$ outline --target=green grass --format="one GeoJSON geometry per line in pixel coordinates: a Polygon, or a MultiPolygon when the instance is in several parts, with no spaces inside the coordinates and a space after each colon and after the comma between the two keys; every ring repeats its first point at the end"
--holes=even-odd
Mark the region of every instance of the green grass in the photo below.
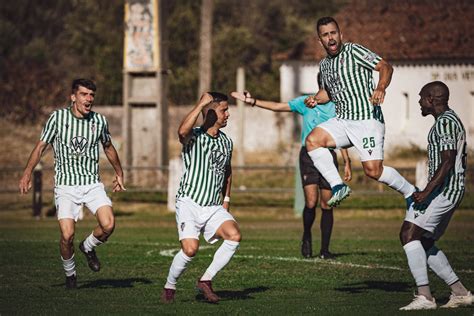
{"type": "MultiPolygon", "coordinates": [[[[398,231],[403,219],[403,210],[359,210],[335,209],[335,223],[331,250],[339,255],[335,261],[325,261],[318,259],[301,259],[299,252],[299,242],[301,235],[301,219],[294,218],[290,207],[235,206],[232,210],[239,222],[243,236],[241,247],[232,261],[215,279],[214,288],[223,300],[215,305],[204,302],[194,289],[195,280],[203,273],[210,262],[216,247],[205,244],[179,281],[176,302],[166,306],[159,304],[159,298],[172,258],[159,252],[166,250],[175,250],[179,247],[173,213],[169,213],[162,204],[134,204],[116,201],[117,227],[109,242],[96,250],[104,268],[97,274],[89,270],[82,255],[77,252],[78,291],[64,291],[64,278],[57,245],[59,234],[56,218],[47,218],[37,221],[30,217],[29,210],[5,209],[0,212],[0,315],[25,314],[122,314],[126,315],[145,314],[161,315],[165,314],[194,315],[214,314],[223,315],[298,315],[302,314],[335,315],[361,314],[382,315],[400,314],[397,309],[411,300],[413,282],[407,267],[406,259],[398,240],[398,231]]],[[[474,210],[459,210],[453,217],[445,235],[439,243],[466,286],[474,290],[474,252],[472,237],[474,230],[474,210]]],[[[450,290],[430,272],[431,287],[439,303],[447,302],[450,290]]],[[[76,244],[92,230],[96,220],[90,215],[77,224],[76,244]]],[[[461,308],[453,311],[438,310],[428,313],[413,313],[422,315],[473,314],[474,308],[461,308]]],[[[313,231],[313,252],[319,251],[319,230],[316,222],[313,231]]]]}

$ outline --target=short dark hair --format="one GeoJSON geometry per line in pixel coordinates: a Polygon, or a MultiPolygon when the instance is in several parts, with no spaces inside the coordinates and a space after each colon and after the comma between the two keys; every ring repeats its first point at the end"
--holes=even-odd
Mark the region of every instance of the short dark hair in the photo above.
{"type": "Polygon", "coordinates": [[[88,79],[81,78],[79,79],[74,79],[72,83],[72,94],[76,93],[79,88],[79,86],[81,86],[93,91],[96,91],[96,86],[94,82],[92,80],[88,79]]]}
{"type": "Polygon", "coordinates": [[[218,92],[209,92],[207,93],[213,97],[213,102],[219,103],[224,101],[228,101],[228,96],[222,93],[218,92]]]}
{"type": "Polygon", "coordinates": [[[332,23],[336,23],[335,24],[338,30],[340,30],[337,22],[333,17],[327,16],[325,17],[323,17],[318,20],[316,26],[316,30],[319,34],[319,30],[320,26],[325,25],[332,23]]]}
{"type": "Polygon", "coordinates": [[[444,102],[448,102],[450,94],[448,86],[443,82],[439,81],[434,81],[425,85],[422,89],[428,92],[431,97],[439,99],[443,101],[444,102]]]}

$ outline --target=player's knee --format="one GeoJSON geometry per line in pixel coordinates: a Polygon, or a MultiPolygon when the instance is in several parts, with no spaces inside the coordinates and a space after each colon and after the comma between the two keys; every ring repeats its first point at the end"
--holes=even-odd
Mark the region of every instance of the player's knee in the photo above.
{"type": "Polygon", "coordinates": [[[410,231],[402,228],[399,235],[400,241],[402,245],[403,246],[412,241],[413,241],[413,237],[410,231]]]}
{"type": "Polygon", "coordinates": [[[235,231],[230,234],[229,235],[226,239],[227,240],[229,240],[237,242],[241,242],[242,237],[240,231],[237,230],[235,231]]]}
{"type": "Polygon", "coordinates": [[[380,177],[382,173],[382,169],[376,166],[366,166],[365,168],[364,166],[364,171],[367,176],[375,180],[378,180],[380,177]]]}
{"type": "Polygon", "coordinates": [[[103,232],[107,237],[111,235],[113,232],[115,228],[115,222],[113,218],[110,218],[100,224],[100,226],[103,232]]]}
{"type": "Polygon", "coordinates": [[[316,207],[316,205],[317,201],[315,200],[306,200],[305,203],[305,208],[310,209],[315,209],[316,207]]]}
{"type": "Polygon", "coordinates": [[[328,205],[327,201],[328,202],[327,200],[321,200],[320,205],[320,206],[323,211],[326,210],[331,210],[332,212],[332,208],[328,205]]]}
{"type": "Polygon", "coordinates": [[[305,144],[305,145],[308,151],[313,150],[317,148],[321,147],[321,145],[318,138],[312,133],[311,133],[306,137],[305,144]]]}
{"type": "Polygon", "coordinates": [[[75,234],[73,233],[75,232],[64,232],[61,234],[61,238],[60,241],[62,245],[67,246],[71,246],[73,243],[75,234]]]}
{"type": "Polygon", "coordinates": [[[182,249],[185,255],[189,257],[194,257],[197,253],[199,248],[193,245],[184,245],[183,244],[182,249]]]}

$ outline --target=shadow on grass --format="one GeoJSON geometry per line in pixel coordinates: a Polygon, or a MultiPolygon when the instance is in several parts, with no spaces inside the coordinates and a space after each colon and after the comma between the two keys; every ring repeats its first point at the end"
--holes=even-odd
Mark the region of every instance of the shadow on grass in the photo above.
{"type": "MultiPolygon", "coordinates": [[[[261,287],[248,288],[241,291],[216,291],[215,293],[219,296],[222,301],[227,300],[242,300],[253,299],[255,298],[251,296],[251,294],[264,292],[270,289],[269,287],[259,286],[261,287]]],[[[204,302],[207,302],[202,294],[197,294],[196,296],[196,300],[204,302]]]]}
{"type": "Polygon", "coordinates": [[[106,289],[111,288],[133,288],[136,283],[148,284],[152,284],[151,280],[144,278],[129,278],[125,279],[100,279],[88,282],[83,283],[83,284],[78,286],[79,289],[88,288],[106,289]]]}
{"type": "Polygon", "coordinates": [[[135,213],[132,212],[129,212],[118,210],[114,210],[114,213],[115,217],[126,217],[131,216],[135,213]]]}
{"type": "Polygon", "coordinates": [[[382,290],[388,292],[409,292],[412,288],[411,284],[406,282],[400,282],[378,281],[365,281],[363,282],[346,284],[341,287],[335,288],[336,291],[352,293],[362,293],[367,292],[371,290],[382,290]]]}

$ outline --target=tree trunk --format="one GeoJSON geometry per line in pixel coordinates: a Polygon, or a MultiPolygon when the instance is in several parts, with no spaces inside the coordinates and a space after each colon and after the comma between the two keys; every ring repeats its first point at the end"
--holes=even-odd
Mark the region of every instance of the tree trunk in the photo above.
{"type": "Polygon", "coordinates": [[[212,67],[212,35],[213,13],[213,0],[202,0],[201,11],[201,19],[200,42],[199,65],[199,84],[198,97],[204,92],[209,91],[211,87],[212,67]]]}

